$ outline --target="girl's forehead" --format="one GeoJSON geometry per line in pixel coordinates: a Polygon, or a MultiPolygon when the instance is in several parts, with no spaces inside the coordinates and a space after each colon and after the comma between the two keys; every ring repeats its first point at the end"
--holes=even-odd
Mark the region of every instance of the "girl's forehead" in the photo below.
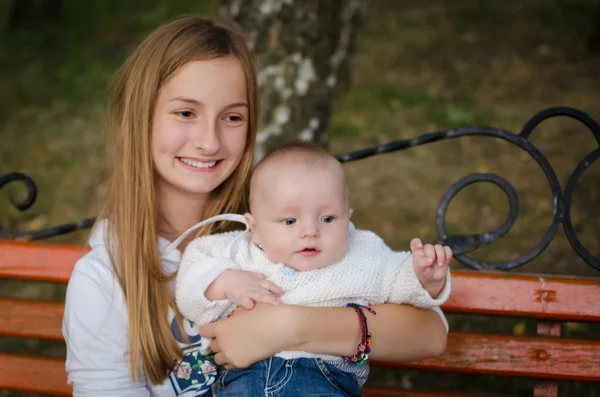
{"type": "Polygon", "coordinates": [[[176,98],[187,98],[200,102],[215,99],[227,99],[233,101],[246,101],[247,97],[246,76],[242,65],[238,59],[233,57],[227,57],[189,62],[181,67],[170,76],[161,89],[161,95],[167,100],[172,100],[176,98]]]}

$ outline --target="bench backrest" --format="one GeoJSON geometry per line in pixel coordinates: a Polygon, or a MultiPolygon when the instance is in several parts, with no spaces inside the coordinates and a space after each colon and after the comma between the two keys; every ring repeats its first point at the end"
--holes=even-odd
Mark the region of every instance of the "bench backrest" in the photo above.
{"type": "MultiPolygon", "coordinates": [[[[439,358],[409,363],[373,362],[374,366],[447,371],[494,375],[526,376],[540,379],[600,381],[600,341],[559,338],[560,329],[553,325],[545,327],[548,321],[573,321],[600,322],[600,305],[596,304],[600,293],[600,279],[582,279],[472,271],[453,271],[453,294],[443,308],[448,313],[458,313],[532,317],[543,321],[538,328],[540,336],[522,336],[476,333],[450,332],[447,352],[439,358]]],[[[83,247],[21,242],[0,242],[0,279],[18,279],[67,283],[76,260],[86,251],[83,247]]],[[[70,395],[71,391],[67,385],[63,359],[1,353],[0,358],[0,389],[5,389],[61,395],[70,395]]],[[[12,298],[0,298],[0,335],[51,340],[62,340],[61,327],[63,303],[12,298]]],[[[382,390],[368,390],[364,393],[369,396],[402,395],[382,390]]]]}

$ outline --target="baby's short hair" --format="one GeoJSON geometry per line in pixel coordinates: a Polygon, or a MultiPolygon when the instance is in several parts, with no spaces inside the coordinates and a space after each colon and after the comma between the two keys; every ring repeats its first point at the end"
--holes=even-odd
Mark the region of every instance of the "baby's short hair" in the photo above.
{"type": "Polygon", "coordinates": [[[288,141],[277,146],[257,163],[253,173],[256,173],[263,167],[269,163],[282,161],[289,164],[298,163],[302,163],[308,167],[317,166],[323,166],[332,161],[338,162],[339,161],[325,149],[315,143],[303,141],[288,141]]]}
{"type": "Polygon", "coordinates": [[[338,168],[345,185],[346,185],[345,173],[340,162],[324,148],[314,143],[303,141],[288,141],[277,146],[259,161],[253,170],[250,182],[250,203],[252,200],[252,192],[254,188],[256,178],[264,168],[275,165],[300,165],[309,168],[323,168],[334,167],[338,168]]]}

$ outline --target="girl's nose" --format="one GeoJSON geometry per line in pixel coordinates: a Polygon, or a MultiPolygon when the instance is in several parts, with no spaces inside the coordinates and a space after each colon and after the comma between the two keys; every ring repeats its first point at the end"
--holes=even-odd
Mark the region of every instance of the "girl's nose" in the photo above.
{"type": "Polygon", "coordinates": [[[215,123],[209,122],[205,123],[196,130],[193,139],[193,144],[195,148],[203,152],[203,154],[211,155],[217,152],[220,146],[220,144],[217,127],[216,127],[215,123]]]}

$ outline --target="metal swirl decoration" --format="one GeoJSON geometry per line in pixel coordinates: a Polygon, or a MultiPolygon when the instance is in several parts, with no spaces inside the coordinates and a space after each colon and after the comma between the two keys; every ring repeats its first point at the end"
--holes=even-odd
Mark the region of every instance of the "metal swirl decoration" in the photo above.
{"type": "MultiPolygon", "coordinates": [[[[498,263],[488,263],[470,258],[466,254],[492,243],[506,234],[514,224],[518,216],[518,195],[510,183],[498,175],[477,173],[468,175],[455,182],[443,197],[436,211],[436,226],[441,242],[450,246],[455,254],[456,259],[465,265],[474,269],[507,271],[519,267],[537,257],[549,244],[555,236],[561,222],[568,240],[579,256],[596,269],[600,271],[600,259],[593,256],[582,244],[576,234],[571,221],[571,207],[572,197],[578,180],[587,168],[600,157],[600,125],[593,119],[579,110],[567,107],[556,107],[541,111],[528,121],[519,134],[492,127],[472,127],[458,128],[440,132],[427,133],[412,139],[394,141],[375,147],[362,149],[337,157],[340,162],[344,163],[382,154],[406,149],[442,140],[458,138],[464,136],[485,136],[503,139],[525,151],[537,162],[544,173],[552,190],[554,209],[552,220],[545,234],[536,246],[519,258],[498,263]],[[560,116],[570,117],[584,124],[593,134],[598,144],[575,169],[568,179],[564,194],[561,188],[556,173],[546,158],[528,139],[532,131],[542,122],[549,118],[560,116]],[[448,236],[445,231],[445,215],[451,201],[463,188],[478,182],[492,183],[504,191],[509,201],[509,211],[506,221],[496,230],[477,234],[448,236]]],[[[33,232],[11,234],[0,226],[0,238],[37,240],[93,226],[94,217],[82,221],[33,232]]],[[[31,207],[37,195],[35,184],[28,176],[20,173],[11,173],[0,177],[0,189],[9,182],[18,181],[25,183],[28,190],[28,196],[23,202],[12,202],[21,211],[31,207]]]]}
{"type": "MultiPolygon", "coordinates": [[[[46,239],[47,238],[70,233],[82,229],[90,228],[94,224],[95,218],[89,218],[78,222],[60,225],[52,228],[29,232],[12,232],[0,226],[0,240],[5,239],[22,240],[26,241],[46,239]]],[[[11,203],[20,211],[25,211],[33,205],[37,197],[37,188],[34,181],[28,176],[22,173],[15,172],[0,176],[0,189],[6,185],[13,182],[20,182],[24,183],[27,190],[27,196],[23,201],[17,202],[11,199],[11,203]]]]}
{"type": "Polygon", "coordinates": [[[506,180],[495,174],[471,174],[454,183],[441,200],[436,213],[436,226],[441,241],[452,248],[457,260],[470,268],[488,270],[509,270],[519,267],[537,257],[549,244],[555,236],[561,222],[568,240],[579,256],[596,269],[600,271],[600,259],[595,257],[583,246],[576,233],[571,222],[571,199],[578,179],[589,166],[600,157],[600,125],[585,113],[569,107],[556,107],[541,111],[528,121],[519,134],[491,127],[470,127],[453,129],[443,132],[428,133],[413,139],[395,141],[375,147],[363,149],[337,157],[342,162],[349,162],[383,153],[392,152],[446,139],[452,139],[464,136],[488,136],[503,139],[526,151],[539,165],[547,178],[553,195],[554,211],[552,221],[543,237],[533,249],[516,259],[498,263],[491,263],[475,260],[464,255],[491,243],[506,234],[518,217],[518,197],[513,187],[506,180]],[[550,117],[566,116],[578,120],[591,130],[598,144],[597,148],[590,152],[569,177],[564,195],[554,169],[546,158],[528,139],[532,131],[543,121],[550,117]],[[509,198],[509,213],[507,219],[497,230],[478,234],[446,236],[444,224],[446,211],[451,200],[460,190],[476,182],[490,182],[500,187],[509,198]]]}

